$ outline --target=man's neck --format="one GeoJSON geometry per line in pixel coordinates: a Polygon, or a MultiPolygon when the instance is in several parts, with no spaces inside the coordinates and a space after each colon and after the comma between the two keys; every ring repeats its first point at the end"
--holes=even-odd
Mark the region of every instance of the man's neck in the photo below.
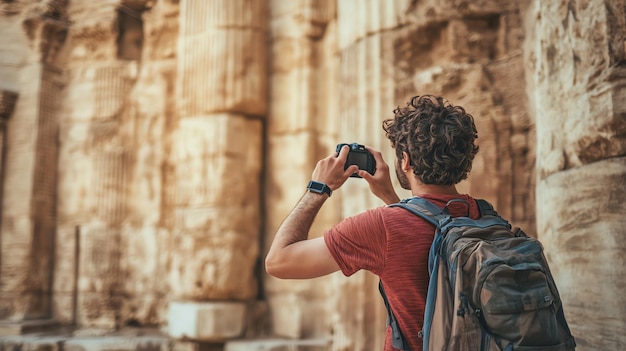
{"type": "Polygon", "coordinates": [[[459,194],[455,186],[456,185],[442,185],[424,184],[418,181],[411,184],[411,192],[413,196],[418,196],[426,194],[452,195],[456,195],[459,194]]]}

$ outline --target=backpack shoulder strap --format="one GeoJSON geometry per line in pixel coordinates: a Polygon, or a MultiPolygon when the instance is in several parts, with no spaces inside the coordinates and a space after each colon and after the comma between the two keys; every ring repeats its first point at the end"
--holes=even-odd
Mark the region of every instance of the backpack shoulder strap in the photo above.
{"type": "Polygon", "coordinates": [[[483,199],[476,199],[477,204],[480,212],[481,217],[486,215],[499,216],[498,214],[495,210],[492,204],[487,201],[483,199]]]}
{"type": "Polygon", "coordinates": [[[448,217],[444,214],[441,209],[429,201],[423,198],[415,196],[411,198],[403,200],[397,203],[389,205],[389,207],[400,207],[405,209],[420,217],[434,225],[438,226],[441,220],[448,217]]]}
{"type": "Polygon", "coordinates": [[[382,281],[379,281],[379,291],[383,299],[387,312],[387,325],[391,327],[392,331],[392,345],[395,349],[400,350],[410,351],[409,346],[401,331],[398,323],[392,311],[390,306],[383,286],[382,281]]]}
{"type": "MultiPolygon", "coordinates": [[[[443,210],[427,200],[419,197],[411,197],[413,198],[406,199],[394,204],[389,205],[389,207],[401,207],[427,221],[437,227],[439,227],[441,221],[449,217],[449,215],[444,214],[443,210]]],[[[387,312],[387,325],[391,327],[392,331],[392,345],[395,349],[402,350],[410,350],[408,345],[400,329],[391,307],[386,296],[383,286],[382,281],[379,281],[379,290],[384,301],[387,312]]],[[[429,254],[429,271],[431,268],[431,259],[429,254]]],[[[433,249],[431,246],[431,252],[433,249]]]]}

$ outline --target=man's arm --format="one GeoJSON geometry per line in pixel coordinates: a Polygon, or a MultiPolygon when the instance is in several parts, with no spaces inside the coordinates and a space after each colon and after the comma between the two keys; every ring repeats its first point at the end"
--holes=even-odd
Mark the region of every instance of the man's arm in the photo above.
{"type": "MultiPolygon", "coordinates": [[[[307,240],[309,231],[316,215],[329,195],[307,192],[280,226],[275,236],[265,261],[267,272],[271,275],[285,279],[301,279],[318,277],[337,271],[339,268],[326,245],[323,237],[307,240]]],[[[335,153],[319,161],[313,172],[312,179],[325,184],[333,191],[337,189],[348,179],[350,175],[357,171],[358,167],[353,165],[344,170],[344,167],[350,147],[344,146],[338,155],[335,153]]]]}
{"type": "Polygon", "coordinates": [[[266,259],[266,270],[269,274],[282,279],[302,279],[318,277],[337,271],[339,267],[330,253],[322,237],[307,240],[309,230],[317,213],[329,195],[307,192],[284,221],[278,230],[266,259]]]}

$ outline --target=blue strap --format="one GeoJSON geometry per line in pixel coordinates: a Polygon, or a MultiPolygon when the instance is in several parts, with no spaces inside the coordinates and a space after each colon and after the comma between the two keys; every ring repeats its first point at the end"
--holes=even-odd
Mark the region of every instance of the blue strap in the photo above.
{"type": "Polygon", "coordinates": [[[400,329],[399,325],[394,315],[388,300],[383,286],[382,281],[379,281],[379,291],[383,299],[385,306],[387,310],[387,325],[391,327],[392,331],[392,344],[393,348],[399,350],[410,351],[410,348],[400,329]]]}
{"type": "MultiPolygon", "coordinates": [[[[436,230],[434,239],[429,252],[429,271],[430,275],[428,288],[427,299],[425,308],[424,321],[422,333],[424,350],[428,350],[432,320],[434,313],[434,308],[437,292],[438,269],[439,265],[438,252],[443,238],[440,231],[436,230]]],[[[429,201],[420,197],[413,197],[408,199],[403,200],[399,203],[390,205],[390,207],[401,207],[420,217],[439,228],[444,221],[450,218],[449,214],[445,214],[443,210],[429,201]]],[[[394,335],[393,340],[397,337],[394,335]]]]}
{"type": "Polygon", "coordinates": [[[481,215],[481,217],[486,215],[499,216],[492,205],[487,201],[483,199],[476,199],[477,204],[481,215]]]}
{"type": "Polygon", "coordinates": [[[400,207],[405,209],[420,217],[434,225],[437,226],[439,225],[440,221],[450,216],[443,214],[443,211],[437,206],[433,204],[429,201],[420,197],[415,196],[411,198],[403,200],[401,202],[389,205],[389,207],[400,207]]]}

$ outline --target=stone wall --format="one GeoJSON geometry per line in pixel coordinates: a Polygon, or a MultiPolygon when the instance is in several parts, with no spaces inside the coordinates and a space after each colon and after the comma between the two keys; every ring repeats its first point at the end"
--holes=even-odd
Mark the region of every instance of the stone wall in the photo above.
{"type": "MultiPolygon", "coordinates": [[[[485,0],[471,2],[454,0],[296,0],[98,0],[92,1],[26,0],[0,2],[0,250],[0,335],[52,324],[77,326],[80,330],[118,330],[127,326],[161,328],[170,338],[217,343],[233,350],[251,348],[250,338],[275,336],[337,351],[381,349],[386,314],[376,287],[377,277],[362,271],[347,279],[339,273],[309,281],[284,281],[265,276],[261,262],[278,226],[304,191],[316,161],[334,151],[338,142],[360,142],[380,149],[389,164],[395,159],[380,125],[414,94],[439,94],[464,107],[476,118],[481,148],[469,179],[460,185],[460,190],[492,201],[501,214],[542,241],[560,287],[572,328],[582,350],[618,349],[625,344],[626,311],[600,302],[609,300],[622,307],[624,271],[618,248],[623,234],[625,126],[623,109],[624,1],[586,0],[556,2],[485,0]]],[[[328,202],[317,217],[310,235],[317,236],[342,218],[382,204],[360,179],[351,179],[328,202]]]]}
{"type": "Polygon", "coordinates": [[[529,94],[535,110],[537,125],[537,222],[539,238],[544,243],[549,260],[560,287],[568,318],[581,350],[621,350],[626,343],[626,311],[623,291],[626,276],[624,256],[620,253],[626,248],[624,241],[626,168],[626,124],[624,87],[626,82],[624,37],[626,33],[624,1],[569,1],[561,3],[530,3],[527,14],[528,30],[525,53],[528,70],[529,94]]]}

